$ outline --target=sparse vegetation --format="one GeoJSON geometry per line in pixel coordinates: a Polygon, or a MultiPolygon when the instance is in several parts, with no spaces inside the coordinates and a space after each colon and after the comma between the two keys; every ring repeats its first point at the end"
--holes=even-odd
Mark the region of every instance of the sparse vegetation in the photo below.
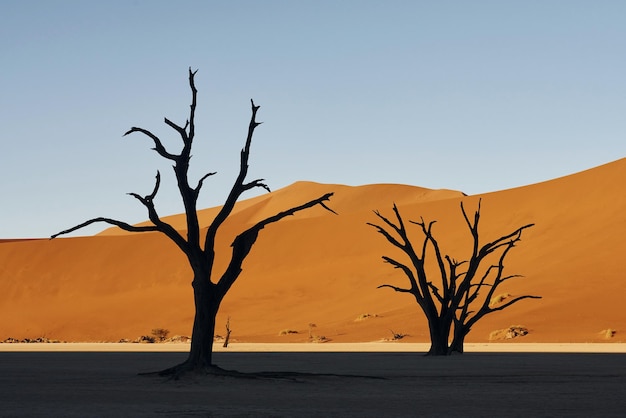
{"type": "Polygon", "coordinates": [[[288,329],[284,329],[279,332],[279,336],[281,336],[293,334],[297,334],[300,333],[296,330],[288,329]]]}
{"type": "Polygon", "coordinates": [[[309,341],[313,343],[319,343],[326,342],[330,341],[327,337],[314,334],[313,329],[317,327],[315,323],[310,323],[308,324],[309,330],[308,329],[309,335],[309,341]]]}
{"type": "Polygon", "coordinates": [[[602,335],[604,339],[612,339],[615,335],[618,332],[615,330],[610,328],[608,329],[602,330],[600,334],[602,335]]]}
{"type": "Polygon", "coordinates": [[[398,333],[392,330],[389,331],[391,332],[393,337],[392,340],[395,341],[400,340],[407,336],[409,334],[399,333],[398,333]]]}
{"type": "Polygon", "coordinates": [[[510,293],[502,293],[504,294],[500,294],[492,298],[489,304],[489,307],[492,307],[497,305],[501,303],[505,300],[512,296],[511,295],[510,293]]]}
{"type": "Polygon", "coordinates": [[[314,343],[323,343],[328,342],[331,340],[327,338],[328,337],[315,335],[312,339],[311,342],[314,343]]]}
{"type": "Polygon", "coordinates": [[[140,336],[137,340],[134,340],[138,343],[154,343],[157,341],[155,337],[147,335],[142,335],[144,336],[140,336]]]}
{"type": "Polygon", "coordinates": [[[511,326],[507,328],[499,330],[496,330],[490,333],[489,338],[490,341],[499,340],[508,340],[527,335],[529,331],[525,326],[519,325],[511,326]]]}
{"type": "Polygon", "coordinates": [[[67,341],[63,341],[54,339],[50,339],[44,336],[45,337],[30,338],[18,339],[10,337],[9,337],[2,341],[0,341],[0,343],[12,344],[13,343],[64,343],[67,341]]]}
{"type": "Polygon", "coordinates": [[[357,322],[365,320],[371,318],[375,318],[380,316],[376,314],[363,313],[365,314],[360,314],[355,320],[355,322],[357,322]]]}
{"type": "Polygon", "coordinates": [[[156,341],[161,342],[165,341],[170,331],[166,329],[162,328],[154,328],[156,329],[152,329],[151,334],[154,338],[156,341]]]}

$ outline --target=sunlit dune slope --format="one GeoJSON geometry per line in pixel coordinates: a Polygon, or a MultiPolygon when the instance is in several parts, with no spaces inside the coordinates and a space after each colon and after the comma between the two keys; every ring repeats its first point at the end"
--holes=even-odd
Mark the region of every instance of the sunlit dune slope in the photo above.
{"type": "MultiPolygon", "coordinates": [[[[406,334],[405,341],[428,341],[428,332],[419,309],[411,296],[376,287],[381,284],[407,285],[401,272],[382,262],[381,255],[401,257],[367,222],[378,222],[373,209],[391,217],[394,201],[406,220],[438,220],[433,229],[444,252],[459,260],[468,258],[470,237],[460,211],[460,202],[471,212],[482,198],[481,239],[485,243],[528,223],[534,223],[507,259],[507,273],[526,276],[508,281],[498,293],[541,295],[543,299],[521,301],[517,305],[486,317],[474,327],[467,341],[487,341],[491,331],[521,324],[531,331],[519,342],[571,342],[626,341],[626,312],[621,305],[626,292],[626,279],[619,265],[626,235],[626,159],[583,172],[538,184],[477,196],[467,196],[451,190],[432,190],[411,186],[383,184],[356,187],[299,182],[277,191],[240,202],[218,237],[218,272],[226,265],[232,240],[241,230],[266,217],[329,192],[335,192],[329,204],[338,216],[316,207],[265,227],[244,265],[243,273],[222,304],[216,332],[220,334],[229,315],[235,341],[306,342],[310,333],[338,342],[379,340],[392,337],[391,331],[406,334]],[[618,331],[612,340],[604,340],[600,332],[609,328],[618,331]],[[280,336],[279,332],[289,330],[298,332],[280,336]]],[[[155,233],[133,234],[111,230],[89,237],[0,242],[0,339],[46,337],[74,341],[114,341],[149,334],[152,328],[168,328],[172,334],[189,335],[193,316],[191,276],[184,257],[165,237],[155,233]]],[[[218,209],[214,208],[200,212],[201,224],[206,228],[218,209]]],[[[177,215],[164,219],[184,230],[184,217],[177,215]]],[[[418,227],[410,224],[415,243],[422,243],[418,227]]]]}

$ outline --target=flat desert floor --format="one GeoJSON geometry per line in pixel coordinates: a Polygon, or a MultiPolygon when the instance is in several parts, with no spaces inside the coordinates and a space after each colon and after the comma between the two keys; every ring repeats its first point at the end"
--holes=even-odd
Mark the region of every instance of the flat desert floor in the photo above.
{"type": "Polygon", "coordinates": [[[427,357],[410,349],[417,348],[410,344],[386,344],[386,351],[371,351],[367,344],[352,345],[356,351],[346,351],[350,347],[328,344],[311,344],[299,351],[285,351],[278,346],[250,345],[217,350],[214,362],[224,368],[245,372],[280,371],[304,373],[291,379],[255,379],[224,377],[201,377],[170,381],[161,378],[140,376],[136,373],[163,369],[185,359],[184,346],[126,344],[127,351],[115,351],[115,344],[89,345],[82,349],[76,344],[71,351],[66,347],[48,344],[48,352],[34,345],[1,344],[0,349],[0,415],[10,417],[54,416],[75,417],[317,417],[325,416],[358,417],[402,416],[422,417],[485,416],[620,417],[626,415],[626,356],[623,345],[587,345],[570,348],[541,345],[527,346],[501,345],[498,353],[493,345],[468,347],[466,355],[443,358],[427,357]]]}

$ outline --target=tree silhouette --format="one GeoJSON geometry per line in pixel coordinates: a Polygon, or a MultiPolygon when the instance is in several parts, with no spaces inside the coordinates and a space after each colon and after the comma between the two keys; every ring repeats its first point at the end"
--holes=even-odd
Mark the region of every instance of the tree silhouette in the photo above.
{"type": "Polygon", "coordinates": [[[423,218],[418,222],[408,221],[418,226],[423,236],[423,240],[417,248],[411,242],[405,224],[396,205],[393,206],[395,220],[390,219],[375,211],[376,216],[383,222],[383,226],[373,223],[369,223],[394,246],[401,250],[408,259],[405,263],[388,256],[382,257],[385,262],[403,271],[410,283],[410,287],[404,288],[385,283],[378,288],[388,287],[396,291],[413,295],[428,320],[431,343],[428,355],[449,355],[453,353],[463,353],[464,340],[474,324],[488,314],[502,310],[524,299],[530,298],[539,299],[539,296],[524,295],[514,297],[493,304],[494,295],[498,287],[507,280],[522,276],[516,275],[504,275],[504,261],[510,250],[521,240],[522,232],[534,224],[527,224],[493,241],[480,246],[479,238],[480,200],[472,221],[468,216],[461,201],[461,210],[472,237],[472,250],[468,260],[458,261],[447,255],[442,255],[440,247],[432,232],[435,221],[426,223],[423,218]],[[427,271],[426,260],[428,254],[434,254],[437,267],[427,271]],[[449,345],[451,331],[454,335],[449,345]]]}
{"type": "Polygon", "coordinates": [[[146,232],[157,231],[167,236],[186,256],[193,273],[192,283],[195,307],[195,312],[189,356],[184,362],[160,373],[178,375],[187,371],[222,372],[212,361],[213,344],[216,316],[221,302],[242,271],[242,264],[258,237],[259,232],[266,226],[298,212],[318,205],[325,209],[334,213],[325,203],[334,193],[327,193],[322,196],[278,213],[259,222],[240,233],[231,244],[232,252],[230,262],[222,273],[214,271],[216,235],[221,226],[233,210],[238,199],[244,192],[256,188],[262,188],[271,191],[262,178],[246,182],[251,142],[255,129],[260,123],[255,120],[259,107],[251,100],[252,112],[245,144],[240,154],[240,167],[238,175],[222,207],[202,238],[197,211],[197,200],[205,180],[216,173],[211,172],[200,178],[195,186],[190,186],[188,175],[192,144],[195,137],[195,116],[197,93],[194,81],[196,71],[189,70],[189,84],[192,94],[189,117],[184,126],[180,126],[166,118],[163,121],[180,135],[183,145],[179,153],[173,153],[167,150],[160,139],[150,131],[142,128],[133,127],[124,134],[140,133],[150,138],[154,143],[154,149],[161,157],[172,161],[178,187],[184,206],[186,221],[186,238],[172,226],[161,219],[155,207],[154,200],[160,187],[160,172],[156,174],[155,186],[151,193],[145,196],[134,193],[128,193],[138,200],[147,210],[151,225],[135,226],[115,219],[100,217],[91,219],[81,224],[55,234],[51,238],[72,232],[94,223],[101,222],[110,224],[131,232],[146,232]]]}

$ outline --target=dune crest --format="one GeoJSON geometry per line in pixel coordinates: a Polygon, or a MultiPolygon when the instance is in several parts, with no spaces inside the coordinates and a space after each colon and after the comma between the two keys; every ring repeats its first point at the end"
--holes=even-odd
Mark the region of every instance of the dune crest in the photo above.
{"type": "MultiPolygon", "coordinates": [[[[390,330],[407,335],[401,341],[427,342],[428,330],[413,298],[376,287],[384,282],[405,285],[403,276],[382,262],[381,256],[395,251],[366,222],[374,221],[373,209],[389,214],[395,202],[406,219],[438,220],[434,230],[444,251],[462,260],[467,252],[468,233],[458,206],[462,200],[469,211],[482,199],[481,238],[484,242],[526,223],[536,223],[507,259],[508,272],[525,275],[500,289],[511,294],[535,293],[544,299],[524,301],[508,309],[486,317],[469,334],[467,342],[488,342],[490,333],[523,323],[529,333],[514,339],[518,342],[606,342],[601,331],[615,330],[610,342],[624,342],[626,331],[626,311],[621,308],[626,283],[620,263],[626,229],[626,159],[542,183],[475,196],[449,190],[432,190],[413,186],[390,184],[351,186],[301,182],[239,202],[218,237],[217,271],[225,267],[233,238],[247,226],[287,208],[327,192],[335,193],[329,204],[339,215],[335,216],[321,209],[305,211],[264,229],[243,267],[244,271],[223,302],[218,319],[217,335],[230,315],[234,342],[307,342],[311,323],[317,324],[312,332],[332,342],[378,341],[392,338],[390,330]],[[282,329],[295,331],[280,335],[282,329]],[[366,320],[354,320],[369,314],[366,320]]],[[[0,340],[45,337],[70,341],[116,341],[148,334],[154,328],[168,328],[172,335],[189,335],[193,316],[191,274],[183,255],[164,237],[154,233],[134,234],[109,229],[96,236],[47,240],[0,240],[0,340]]],[[[201,225],[206,228],[220,208],[209,208],[200,212],[201,225]]],[[[184,229],[183,215],[166,217],[176,228],[184,229]]],[[[421,239],[417,229],[413,230],[416,243],[421,239]]]]}

